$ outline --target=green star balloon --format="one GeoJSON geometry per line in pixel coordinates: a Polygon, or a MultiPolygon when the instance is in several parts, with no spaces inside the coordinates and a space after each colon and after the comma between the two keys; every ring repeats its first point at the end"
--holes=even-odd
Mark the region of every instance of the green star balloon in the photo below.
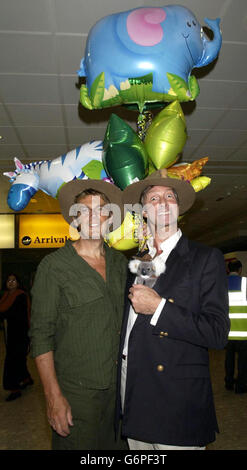
{"type": "Polygon", "coordinates": [[[116,115],[112,114],[108,123],[103,143],[103,150],[102,161],[106,172],[113,180],[116,186],[123,190],[127,186],[132,183],[145,178],[148,171],[148,156],[144,144],[132,128],[116,115]]]}
{"type": "Polygon", "coordinates": [[[147,131],[144,142],[146,150],[156,169],[168,168],[175,163],[187,140],[186,123],[182,109],[178,101],[175,101],[166,107],[155,117],[147,131]]]}

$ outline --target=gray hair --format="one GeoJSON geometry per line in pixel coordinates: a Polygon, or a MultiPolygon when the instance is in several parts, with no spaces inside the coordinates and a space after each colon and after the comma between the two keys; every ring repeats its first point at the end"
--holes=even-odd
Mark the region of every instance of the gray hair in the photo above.
{"type": "MultiPolygon", "coordinates": [[[[144,203],[146,196],[150,189],[154,187],[154,185],[150,185],[146,187],[142,192],[140,198],[140,202],[143,206],[144,204],[144,203]]],[[[178,205],[179,205],[179,199],[177,191],[173,188],[171,187],[170,189],[172,190],[175,197],[178,205]]]]}

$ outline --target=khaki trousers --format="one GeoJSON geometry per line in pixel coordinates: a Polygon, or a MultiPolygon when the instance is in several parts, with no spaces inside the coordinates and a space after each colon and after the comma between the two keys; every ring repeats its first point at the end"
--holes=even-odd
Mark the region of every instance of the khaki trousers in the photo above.
{"type": "Polygon", "coordinates": [[[52,433],[52,450],[127,450],[128,448],[126,440],[119,437],[115,440],[114,419],[115,411],[116,389],[115,384],[111,389],[101,390],[93,390],[81,389],[79,395],[66,393],[64,389],[64,394],[71,406],[74,426],[70,427],[70,434],[66,437],[59,436],[54,430],[52,433]]]}
{"type": "Polygon", "coordinates": [[[162,444],[153,444],[135,440],[131,439],[128,439],[128,443],[130,450],[205,450],[205,447],[201,447],[183,446],[174,446],[162,444]]]}

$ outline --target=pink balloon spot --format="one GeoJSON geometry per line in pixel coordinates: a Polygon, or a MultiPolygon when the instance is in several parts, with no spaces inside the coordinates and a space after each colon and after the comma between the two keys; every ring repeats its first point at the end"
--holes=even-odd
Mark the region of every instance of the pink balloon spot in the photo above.
{"type": "Polygon", "coordinates": [[[157,44],[162,41],[163,35],[163,29],[160,23],[164,21],[166,17],[166,14],[164,10],[160,8],[143,8],[141,9],[137,9],[130,13],[127,19],[127,30],[130,37],[136,44],[143,46],[153,46],[157,44]]]}

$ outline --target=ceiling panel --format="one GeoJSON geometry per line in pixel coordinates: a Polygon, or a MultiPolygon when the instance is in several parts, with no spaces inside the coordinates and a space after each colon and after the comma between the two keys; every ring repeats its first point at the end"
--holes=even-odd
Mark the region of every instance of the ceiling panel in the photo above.
{"type": "Polygon", "coordinates": [[[1,134],[3,135],[3,139],[0,142],[0,144],[4,144],[8,145],[13,144],[15,145],[19,143],[19,140],[16,132],[14,128],[12,127],[1,126],[1,134]]]}
{"type": "Polygon", "coordinates": [[[225,12],[223,19],[222,33],[223,33],[224,40],[233,41],[246,42],[247,32],[247,17],[246,4],[246,0],[239,0],[237,1],[226,1],[225,4],[226,5],[225,12]]]}
{"type": "Polygon", "coordinates": [[[196,108],[202,106],[202,107],[226,109],[231,106],[238,108],[243,108],[247,107],[247,82],[241,82],[229,81],[226,76],[226,80],[220,80],[206,79],[206,78],[199,80],[200,93],[196,100],[196,108]]]}
{"type": "MultiPolygon", "coordinates": [[[[202,145],[195,147],[186,146],[183,151],[183,159],[186,160],[193,161],[200,158],[205,157],[207,156],[210,160],[211,161],[222,161],[227,160],[227,158],[231,153],[232,150],[227,147],[220,147],[204,145],[202,143],[202,145]],[[187,156],[187,154],[189,156],[189,160],[187,156]]],[[[207,165],[204,170],[204,174],[208,173],[207,172],[207,165]]]]}
{"type": "Polygon", "coordinates": [[[10,145],[2,144],[4,143],[0,142],[0,153],[1,169],[2,171],[6,171],[7,169],[11,170],[13,166],[13,158],[19,156],[20,158],[23,157],[27,157],[26,156],[23,152],[23,148],[20,144],[14,145],[15,144],[10,145]]]}
{"type": "MultiPolygon", "coordinates": [[[[62,75],[60,77],[60,82],[61,92],[63,99],[63,103],[71,105],[72,104],[79,106],[80,90],[79,80],[77,75],[75,74],[73,75],[68,76],[62,75]]],[[[78,114],[78,111],[75,113],[78,114]]]]}
{"type": "Polygon", "coordinates": [[[73,127],[71,126],[80,127],[86,127],[86,123],[81,119],[78,110],[78,103],[74,104],[68,104],[63,106],[64,111],[66,118],[67,125],[73,127]]]}
{"type": "Polygon", "coordinates": [[[88,33],[89,29],[100,19],[105,16],[113,13],[138,7],[143,5],[142,1],[125,0],[124,3],[114,0],[105,0],[101,1],[95,0],[90,0],[90,4],[85,0],[70,0],[68,9],[68,4],[67,0],[55,0],[56,18],[58,32],[75,33],[88,33]]]}
{"type": "Polygon", "coordinates": [[[88,142],[92,140],[102,140],[103,136],[104,136],[105,130],[100,128],[88,127],[70,127],[72,128],[68,128],[69,142],[72,147],[75,147],[84,143],[88,142]]]}
{"type": "MultiPolygon", "coordinates": [[[[170,1],[165,3],[161,0],[143,0],[142,3],[143,6],[163,6],[167,4],[172,5],[177,4],[182,5],[192,10],[197,18],[202,23],[204,17],[214,18],[218,16],[220,11],[224,6],[227,0],[207,0],[207,2],[203,2],[196,0],[179,0],[179,2],[176,0],[168,0],[170,1]]],[[[134,8],[134,6],[131,7],[134,8]]]]}
{"type": "Polygon", "coordinates": [[[61,105],[43,104],[45,105],[29,104],[8,104],[7,108],[10,114],[13,118],[15,125],[23,127],[24,126],[63,126],[62,113],[62,109],[61,105]]]}
{"type": "Polygon", "coordinates": [[[6,111],[6,107],[2,104],[0,104],[0,126],[11,126],[11,122],[8,113],[6,111]]]}
{"type": "Polygon", "coordinates": [[[84,55],[84,53],[86,42],[86,37],[78,35],[74,36],[60,35],[56,37],[57,45],[57,52],[58,56],[60,73],[63,74],[69,74],[73,73],[77,78],[77,72],[79,69],[81,60],[84,55]]]}
{"type": "Polygon", "coordinates": [[[246,162],[247,160],[247,141],[244,145],[246,146],[244,147],[243,147],[233,152],[228,159],[230,160],[237,161],[242,161],[246,162]]]}
{"type": "Polygon", "coordinates": [[[247,131],[235,130],[233,130],[230,132],[226,130],[211,130],[205,138],[204,142],[203,140],[204,145],[215,145],[222,146],[235,147],[239,145],[241,145],[245,143],[247,138],[247,131]]]}
{"type": "Polygon", "coordinates": [[[240,92],[238,96],[237,96],[235,100],[233,100],[232,104],[234,108],[247,108],[247,81],[244,83],[235,83],[235,88],[239,90],[240,92]]]}
{"type": "Polygon", "coordinates": [[[29,34],[25,33],[16,33],[13,32],[9,33],[0,33],[1,49],[0,55],[1,61],[1,69],[8,73],[41,73],[43,74],[56,73],[56,58],[54,52],[54,40],[52,34],[48,33],[29,34]]]}
{"type": "Polygon", "coordinates": [[[195,111],[189,115],[186,114],[186,121],[188,128],[190,128],[197,129],[195,128],[204,129],[212,129],[216,127],[217,127],[217,123],[221,120],[225,113],[225,111],[221,109],[212,109],[197,107],[195,111]]]}
{"type": "Polygon", "coordinates": [[[247,63],[245,59],[247,52],[247,43],[241,43],[225,42],[223,39],[222,47],[218,59],[215,61],[214,66],[210,72],[210,79],[218,79],[225,80],[223,79],[238,81],[242,81],[246,82],[247,70],[247,63]]]}
{"type": "Polygon", "coordinates": [[[30,126],[22,127],[18,126],[18,132],[24,145],[33,144],[46,144],[46,145],[50,144],[65,143],[65,131],[63,127],[54,126],[32,127],[30,126]]]}
{"type": "Polygon", "coordinates": [[[222,114],[221,119],[217,122],[215,122],[215,126],[213,126],[217,129],[238,130],[247,130],[247,109],[231,109],[226,111],[222,114]]]}
{"type": "Polygon", "coordinates": [[[24,104],[31,103],[42,104],[47,103],[56,104],[60,103],[61,98],[60,97],[58,85],[58,78],[56,75],[52,75],[16,74],[0,73],[0,95],[2,100],[6,103],[19,103],[24,104]]]}
{"type": "Polygon", "coordinates": [[[6,1],[1,1],[0,30],[21,31],[50,31],[49,8],[49,0],[34,1],[32,0],[10,0],[6,1]]]}
{"type": "MultiPolygon", "coordinates": [[[[28,152],[28,156],[30,157],[25,160],[30,161],[34,161],[38,160],[39,161],[41,160],[54,159],[61,155],[62,155],[68,151],[68,146],[64,143],[65,144],[61,144],[57,143],[59,144],[38,144],[40,145],[34,144],[25,144],[25,147],[28,152]]],[[[22,159],[20,153],[18,158],[22,159]]]]}

